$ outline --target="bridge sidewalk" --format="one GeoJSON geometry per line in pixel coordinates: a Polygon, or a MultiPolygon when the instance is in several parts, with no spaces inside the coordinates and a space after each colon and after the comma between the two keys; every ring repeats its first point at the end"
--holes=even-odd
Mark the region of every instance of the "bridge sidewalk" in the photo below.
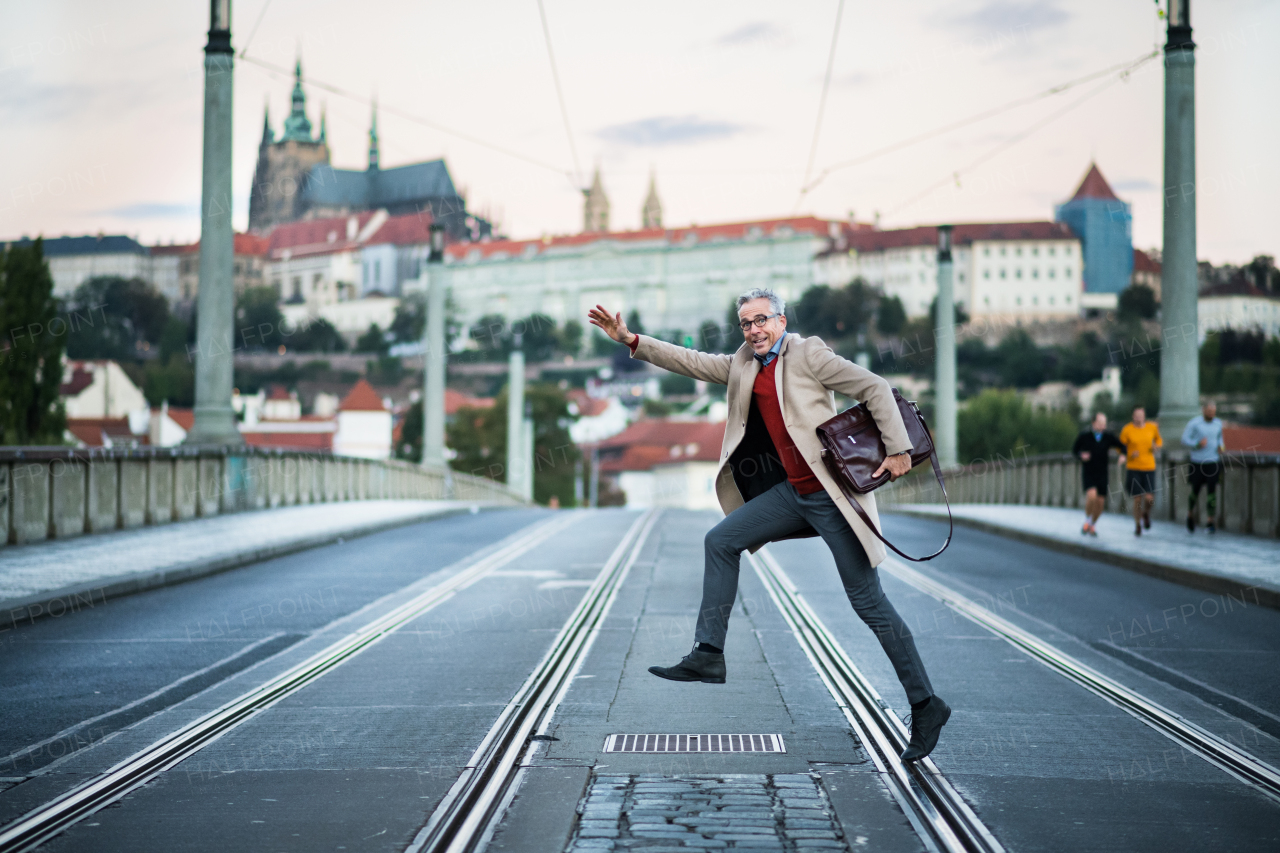
{"type": "MultiPolygon", "coordinates": [[[[1084,517],[1079,509],[997,504],[952,504],[956,524],[1047,547],[1219,594],[1246,592],[1247,597],[1266,607],[1280,608],[1280,542],[1271,539],[1221,532],[1210,535],[1201,528],[1191,535],[1181,523],[1153,520],[1151,529],[1139,537],[1134,536],[1131,517],[1106,512],[1098,522],[1098,537],[1082,536],[1081,529],[1084,517]]],[[[905,504],[892,506],[888,511],[946,521],[946,506],[931,504],[905,504]]]]}
{"type": "Polygon", "coordinates": [[[57,616],[91,607],[113,597],[180,582],[349,538],[457,513],[478,511],[482,503],[435,500],[374,500],[307,505],[241,513],[0,549],[0,631],[43,616],[57,616]]]}

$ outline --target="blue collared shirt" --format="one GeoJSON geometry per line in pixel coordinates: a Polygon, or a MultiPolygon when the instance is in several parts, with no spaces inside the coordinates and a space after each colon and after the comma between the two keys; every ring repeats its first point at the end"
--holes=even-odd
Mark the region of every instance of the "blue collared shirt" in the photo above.
{"type": "Polygon", "coordinates": [[[785,337],[788,333],[784,330],[782,334],[768,352],[762,356],[753,352],[754,357],[761,362],[762,366],[766,367],[779,355],[782,344],[785,337]]]}

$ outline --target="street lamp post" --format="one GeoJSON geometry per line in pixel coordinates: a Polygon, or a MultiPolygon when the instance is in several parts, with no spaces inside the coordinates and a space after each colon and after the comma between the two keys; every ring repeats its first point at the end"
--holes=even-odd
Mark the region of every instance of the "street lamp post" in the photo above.
{"type": "Polygon", "coordinates": [[[526,463],[525,452],[525,437],[524,376],[525,362],[520,333],[515,333],[514,344],[509,360],[508,404],[507,417],[507,476],[506,481],[509,489],[522,495],[526,492],[525,478],[530,476],[526,463]]]}
{"type": "Polygon", "coordinates": [[[444,452],[445,440],[445,396],[447,353],[445,314],[445,275],[443,267],[445,231],[441,224],[434,222],[429,227],[430,251],[426,264],[427,284],[426,316],[424,348],[425,371],[423,406],[424,435],[422,461],[422,467],[440,470],[447,466],[444,452]]]}
{"type": "Polygon", "coordinates": [[[233,51],[231,44],[231,0],[211,0],[208,39],[205,49],[202,206],[200,245],[194,424],[185,443],[208,445],[238,445],[243,443],[232,409],[234,296],[233,289],[232,160],[233,51]]]}
{"type": "Polygon", "coordinates": [[[953,277],[952,242],[952,225],[940,225],[937,229],[937,291],[935,325],[935,340],[936,354],[934,392],[934,440],[939,462],[944,468],[957,465],[957,426],[956,347],[953,277]]]}
{"type": "Polygon", "coordinates": [[[1165,55],[1164,199],[1161,298],[1163,346],[1161,364],[1160,420],[1177,429],[1197,414],[1199,399],[1198,319],[1197,300],[1195,125],[1194,45],[1190,23],[1189,0],[1170,0],[1165,55]]]}

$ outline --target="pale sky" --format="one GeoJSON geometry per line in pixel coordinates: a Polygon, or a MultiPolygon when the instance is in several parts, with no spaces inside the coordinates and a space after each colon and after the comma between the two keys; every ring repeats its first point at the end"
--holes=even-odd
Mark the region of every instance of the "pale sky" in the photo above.
{"type": "MultiPolygon", "coordinates": [[[[1052,219],[1054,204],[1068,198],[1093,159],[1133,211],[1135,245],[1160,246],[1164,70],[1158,60],[1093,95],[1024,139],[1017,137],[1107,83],[1104,77],[859,165],[833,171],[801,199],[838,0],[614,3],[544,0],[578,161],[576,166],[558,103],[536,0],[469,2],[234,0],[233,46],[262,61],[289,67],[300,50],[306,76],[358,96],[352,99],[308,85],[308,112],[316,125],[324,103],[335,166],[365,167],[370,96],[377,95],[383,167],[443,156],[476,212],[488,211],[513,238],[576,232],[582,226],[580,185],[600,165],[616,228],[637,228],[650,170],[655,170],[668,226],[804,214],[869,220],[879,211],[883,228],[946,221],[1052,219]],[[457,135],[393,114],[393,110],[420,117],[457,135]],[[519,154],[521,158],[469,141],[464,135],[519,154]]],[[[149,243],[198,238],[205,2],[0,1],[0,237],[127,232],[149,243]]],[[[847,0],[812,173],[1101,70],[1136,60],[1165,40],[1153,0],[967,0],[888,3],[847,0]]],[[[1222,264],[1280,252],[1280,162],[1280,53],[1272,44],[1280,23],[1280,1],[1200,0],[1192,6],[1197,49],[1198,256],[1222,264]]],[[[292,82],[238,58],[234,118],[236,227],[243,229],[265,102],[279,134],[292,82]]]]}

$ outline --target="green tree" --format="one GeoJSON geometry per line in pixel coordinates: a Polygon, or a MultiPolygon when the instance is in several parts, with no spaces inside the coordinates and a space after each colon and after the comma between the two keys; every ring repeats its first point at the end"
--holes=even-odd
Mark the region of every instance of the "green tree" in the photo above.
{"type": "Polygon", "coordinates": [[[62,360],[68,327],[66,318],[58,316],[58,304],[53,295],[53,281],[43,254],[43,241],[38,237],[31,245],[11,247],[0,255],[0,327],[7,333],[0,352],[0,439],[6,444],[62,444],[66,420],[59,394],[62,377],[62,360]]]}
{"type": "Polygon", "coordinates": [[[492,361],[504,360],[509,352],[509,334],[505,318],[499,313],[483,315],[469,330],[469,336],[475,341],[481,360],[492,361]]]}
{"type": "Polygon", "coordinates": [[[645,334],[645,329],[639,313],[637,309],[633,309],[627,314],[626,321],[628,329],[635,334],[645,334]]]}
{"type": "Polygon", "coordinates": [[[1117,317],[1123,321],[1131,321],[1141,319],[1151,319],[1155,317],[1158,307],[1153,289],[1145,285],[1135,284],[1122,291],[1118,298],[1117,317]]]}
{"type": "Polygon", "coordinates": [[[370,353],[380,355],[385,355],[390,346],[383,331],[377,323],[372,323],[369,327],[355,342],[354,351],[358,353],[370,353]]]}
{"type": "Polygon", "coordinates": [[[557,344],[558,350],[566,355],[577,356],[581,353],[584,333],[583,325],[577,320],[572,319],[565,322],[560,329],[557,344]]]}
{"type": "Polygon", "coordinates": [[[962,464],[969,464],[979,460],[991,462],[1003,459],[1013,459],[1037,453],[1069,450],[1078,428],[1070,415],[1062,412],[1034,411],[1015,390],[987,389],[969,401],[958,414],[958,432],[959,454],[962,464]]]}
{"type": "Polygon", "coordinates": [[[396,310],[393,320],[388,329],[398,343],[419,342],[424,338],[426,315],[425,294],[418,292],[406,296],[402,299],[396,310]]]}
{"type": "MultiPolygon", "coordinates": [[[[526,386],[526,400],[531,409],[534,423],[534,499],[539,503],[547,503],[554,494],[562,506],[572,506],[574,501],[574,469],[579,453],[568,433],[569,414],[567,397],[555,384],[532,383],[526,386]]],[[[506,482],[506,424],[507,392],[504,387],[490,408],[462,408],[447,427],[447,445],[459,455],[450,463],[454,470],[506,482]]]]}
{"type": "Polygon", "coordinates": [[[890,336],[899,334],[907,321],[905,309],[900,299],[896,296],[882,296],[879,301],[876,320],[876,328],[881,334],[890,336]]]}
{"type": "Polygon", "coordinates": [[[345,351],[347,347],[346,341],[334,325],[324,318],[316,318],[290,336],[288,345],[290,349],[299,352],[319,352],[328,353],[345,351]]]}
{"type": "Polygon", "coordinates": [[[237,300],[235,312],[236,326],[236,345],[249,349],[273,349],[287,343],[283,329],[284,319],[279,307],[277,294],[272,287],[247,288],[237,300]]]}
{"type": "Polygon", "coordinates": [[[527,362],[543,362],[549,360],[559,348],[560,339],[555,321],[545,314],[535,313],[513,322],[510,327],[509,347],[514,346],[514,338],[517,333],[520,337],[520,344],[527,362]]]}
{"type": "Polygon", "coordinates": [[[67,302],[68,312],[78,317],[87,316],[91,322],[77,322],[75,333],[67,337],[67,357],[79,359],[110,359],[120,361],[139,359],[154,344],[158,344],[170,318],[168,302],[148,283],[136,278],[128,279],[116,276],[90,278],[79,286],[67,302]]]}
{"type": "Polygon", "coordinates": [[[1045,355],[1032,339],[1026,329],[1014,328],[1002,339],[996,350],[1002,385],[1024,388],[1035,387],[1046,381],[1048,372],[1047,360],[1045,355]]]}
{"type": "Polygon", "coordinates": [[[422,457],[422,448],[424,436],[423,409],[422,400],[411,405],[405,414],[401,429],[401,440],[399,444],[394,450],[396,458],[420,464],[422,457]]]}

